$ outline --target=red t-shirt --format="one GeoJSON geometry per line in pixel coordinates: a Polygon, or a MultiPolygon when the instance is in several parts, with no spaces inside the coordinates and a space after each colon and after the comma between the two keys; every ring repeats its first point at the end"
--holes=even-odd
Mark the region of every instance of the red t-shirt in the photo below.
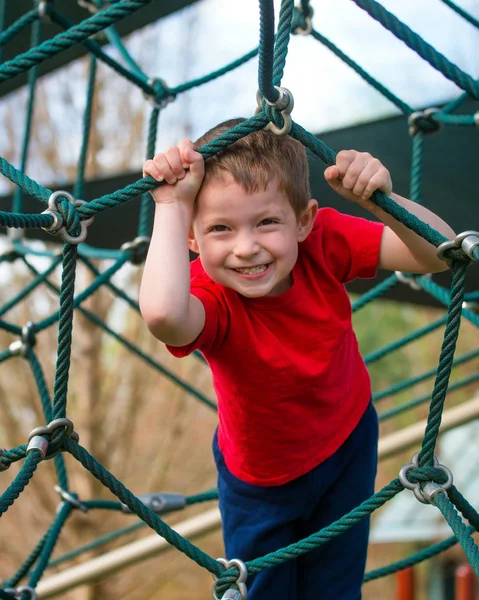
{"type": "Polygon", "coordinates": [[[204,305],[206,316],[204,329],[195,341],[184,347],[167,347],[174,356],[182,357],[199,348],[211,368],[218,403],[219,420],[218,441],[228,469],[239,479],[255,485],[268,486],[283,484],[309,471],[334,453],[356,427],[370,400],[371,389],[369,376],[359,351],[351,320],[351,304],[343,284],[355,278],[371,278],[376,274],[383,224],[344,215],[330,208],[319,209],[312,233],[299,245],[299,256],[292,272],[294,285],[280,296],[247,298],[213,281],[204,271],[199,258],[191,263],[191,293],[199,298],[204,305]]]}

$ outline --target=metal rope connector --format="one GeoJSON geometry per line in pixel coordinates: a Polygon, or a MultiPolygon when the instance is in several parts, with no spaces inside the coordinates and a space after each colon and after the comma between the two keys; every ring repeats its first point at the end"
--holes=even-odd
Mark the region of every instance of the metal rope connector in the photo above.
{"type": "Polygon", "coordinates": [[[151,87],[153,91],[151,94],[144,91],[143,94],[146,99],[152,103],[154,107],[160,110],[164,108],[176,99],[176,95],[170,91],[170,89],[163,78],[154,78],[147,81],[147,82],[151,87]]]}
{"type": "Polygon", "coordinates": [[[479,302],[475,301],[463,301],[462,305],[462,309],[464,310],[468,310],[476,314],[479,314],[479,302]]]}
{"type": "Polygon", "coordinates": [[[11,595],[16,599],[20,600],[25,593],[29,593],[28,600],[37,600],[37,596],[36,591],[32,588],[28,586],[21,586],[17,588],[5,588],[5,592],[11,595]]]}
{"type": "Polygon", "coordinates": [[[12,356],[16,356],[20,355],[26,357],[30,349],[36,344],[35,327],[34,322],[28,322],[22,329],[21,338],[13,342],[9,346],[9,350],[12,356]]]}
{"type": "Polygon", "coordinates": [[[228,590],[220,599],[216,592],[216,584],[218,580],[218,576],[213,575],[214,580],[213,589],[213,600],[247,600],[247,591],[246,582],[248,574],[246,566],[244,562],[238,559],[227,560],[223,558],[218,558],[217,561],[223,565],[226,570],[236,566],[239,571],[238,579],[235,584],[239,590],[228,590]]]}
{"type": "Polygon", "coordinates": [[[38,427],[31,431],[28,438],[29,442],[27,449],[27,453],[33,450],[40,450],[43,459],[50,459],[56,456],[60,452],[60,448],[53,451],[52,453],[48,454],[49,441],[45,439],[45,436],[52,436],[57,429],[62,428],[64,429],[64,434],[63,438],[70,438],[77,442],[79,441],[79,436],[74,430],[73,422],[67,418],[59,418],[52,421],[49,425],[38,427]]]}
{"type": "Polygon", "coordinates": [[[309,10],[306,16],[301,5],[294,7],[293,19],[292,28],[292,34],[297,35],[308,35],[311,33],[313,28],[312,23],[312,18],[314,14],[314,10],[313,7],[309,6],[309,10]],[[295,22],[297,22],[300,20],[304,21],[304,28],[299,24],[295,26],[295,22]]]}
{"type": "Polygon", "coordinates": [[[412,458],[412,462],[405,465],[400,469],[399,476],[399,480],[404,488],[412,490],[418,501],[424,504],[433,504],[434,497],[439,493],[443,493],[447,495],[447,491],[451,486],[453,482],[453,476],[451,471],[445,466],[440,464],[435,456],[433,458],[433,467],[438,469],[446,475],[447,481],[443,484],[439,484],[431,481],[426,483],[422,489],[420,483],[413,483],[408,480],[407,476],[408,472],[419,467],[419,452],[416,452],[412,458]]]}
{"type": "Polygon", "coordinates": [[[52,0],[40,0],[38,7],[38,14],[42,22],[48,25],[52,23],[52,20],[49,13],[52,2],[52,0]]]}
{"type": "Polygon", "coordinates": [[[448,250],[461,248],[465,255],[472,260],[477,260],[474,254],[476,248],[479,248],[479,232],[471,230],[468,230],[457,235],[454,240],[449,240],[441,244],[437,248],[437,257],[446,262],[450,267],[452,263],[452,259],[447,256],[448,250]]]}
{"type": "MultiPolygon", "coordinates": [[[[395,271],[395,274],[399,282],[400,282],[408,286],[415,291],[419,291],[422,289],[416,281],[416,275],[412,274],[408,274],[401,271],[395,271]]],[[[429,273],[420,276],[427,279],[431,279],[433,274],[429,273]]]]}
{"type": "MultiPolygon", "coordinates": [[[[183,494],[167,493],[148,493],[148,494],[136,496],[143,504],[157,514],[162,514],[173,511],[185,509],[186,505],[186,498],[183,494]]],[[[127,505],[122,503],[121,508],[122,512],[129,514],[133,514],[133,512],[127,505]]]]}
{"type": "Polygon", "coordinates": [[[48,214],[52,216],[54,220],[52,226],[41,228],[45,231],[54,235],[58,235],[67,243],[77,245],[84,241],[87,235],[87,228],[92,224],[94,217],[92,216],[87,219],[80,221],[80,232],[77,236],[69,234],[65,226],[63,217],[58,210],[57,201],[58,198],[64,198],[77,209],[86,203],[84,200],[76,199],[68,192],[60,190],[52,193],[48,201],[48,208],[41,214],[48,214]]]}
{"type": "MultiPolygon", "coordinates": [[[[273,122],[269,122],[263,129],[271,131],[276,135],[281,136],[289,135],[292,125],[291,113],[294,107],[294,99],[292,93],[287,88],[276,86],[274,86],[279,93],[279,98],[274,102],[270,102],[268,99],[264,98],[265,102],[270,106],[281,112],[284,123],[282,128],[277,127],[273,122]]],[[[256,95],[257,105],[255,112],[256,115],[262,111],[262,97],[260,91],[258,90],[256,95]]]]}
{"type": "MultiPolygon", "coordinates": [[[[74,508],[78,509],[85,513],[88,512],[88,507],[84,504],[80,502],[80,501],[67,491],[62,488],[58,485],[54,485],[54,490],[59,494],[62,499],[63,503],[68,503],[74,508]]],[[[60,506],[61,508],[61,503],[60,506]]]]}
{"type": "Polygon", "coordinates": [[[411,113],[408,119],[409,131],[409,135],[412,137],[420,131],[423,133],[435,133],[441,129],[441,124],[433,119],[432,116],[436,113],[440,112],[440,109],[436,107],[432,107],[424,110],[411,113]]]}
{"type": "Polygon", "coordinates": [[[120,249],[125,252],[129,252],[130,254],[129,262],[135,265],[142,264],[145,260],[148,248],[151,241],[149,237],[145,236],[137,236],[134,240],[130,242],[126,242],[121,245],[120,249]]]}

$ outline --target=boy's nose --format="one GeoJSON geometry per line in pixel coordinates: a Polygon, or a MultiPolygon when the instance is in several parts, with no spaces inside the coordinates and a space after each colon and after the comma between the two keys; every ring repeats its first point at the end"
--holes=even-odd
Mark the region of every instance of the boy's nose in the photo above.
{"type": "Polygon", "coordinates": [[[256,240],[251,236],[241,236],[236,238],[233,250],[234,255],[239,258],[244,258],[248,257],[253,256],[259,253],[260,247],[256,240]]]}

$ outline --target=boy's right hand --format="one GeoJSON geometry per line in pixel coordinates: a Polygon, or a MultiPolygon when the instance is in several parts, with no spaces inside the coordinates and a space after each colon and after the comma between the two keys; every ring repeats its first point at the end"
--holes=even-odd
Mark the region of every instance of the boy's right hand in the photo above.
{"type": "Polygon", "coordinates": [[[183,140],[177,146],[171,147],[164,153],[156,154],[152,160],[147,160],[143,167],[143,177],[150,175],[159,182],[166,181],[169,185],[163,185],[150,191],[156,203],[182,202],[193,205],[195,199],[204,178],[204,160],[201,154],[195,151],[193,144],[190,140],[183,140]]]}

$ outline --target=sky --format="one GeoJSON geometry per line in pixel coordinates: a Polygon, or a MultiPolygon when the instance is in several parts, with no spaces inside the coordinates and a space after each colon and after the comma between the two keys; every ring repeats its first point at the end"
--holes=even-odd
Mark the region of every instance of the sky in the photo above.
{"type": "MultiPolygon", "coordinates": [[[[256,47],[259,37],[259,12],[257,0],[203,0],[133,34],[126,42],[130,53],[149,77],[161,77],[172,87],[221,67],[256,47]]],[[[350,0],[312,0],[314,27],[402,99],[414,107],[434,106],[456,97],[461,91],[403,44],[350,0]]],[[[395,114],[399,111],[327,49],[311,37],[292,36],[282,84],[292,91],[295,99],[293,119],[311,132],[318,133],[395,114]]],[[[161,113],[158,149],[176,143],[186,135],[195,138],[220,121],[235,116],[252,116],[256,105],[257,60],[253,58],[249,63],[219,79],[184,94],[161,113]]],[[[147,116],[151,106],[139,91],[106,68],[101,68],[98,75],[108,82],[101,98],[104,110],[99,125],[106,141],[98,156],[105,175],[117,172],[117,165],[127,160],[129,170],[138,172],[143,164],[147,116]],[[123,134],[134,111],[144,111],[143,138],[138,146],[125,147],[123,134]]],[[[475,78],[479,78],[478,30],[461,18],[440,0],[381,0],[384,6],[462,69],[475,78]]],[[[84,66],[78,61],[59,72],[45,77],[40,86],[46,99],[49,118],[53,123],[53,137],[61,156],[73,164],[78,155],[81,139],[81,119],[85,97],[84,66]]],[[[41,159],[42,143],[51,142],[52,132],[39,123],[39,144],[33,146],[27,173],[42,184],[62,179],[62,165],[53,168],[41,159]]],[[[7,124],[12,106],[20,116],[26,103],[26,90],[19,90],[0,102],[0,133],[7,124]]],[[[0,135],[0,153],[18,165],[22,127],[20,118],[15,130],[19,141],[14,153],[7,136],[0,135]]],[[[479,19],[479,3],[475,0],[456,0],[458,4],[479,19]]],[[[118,57],[116,49],[107,47],[106,51],[118,57]]],[[[7,188],[0,178],[0,193],[7,188]]],[[[275,1],[278,15],[280,2],[275,1]]]]}

